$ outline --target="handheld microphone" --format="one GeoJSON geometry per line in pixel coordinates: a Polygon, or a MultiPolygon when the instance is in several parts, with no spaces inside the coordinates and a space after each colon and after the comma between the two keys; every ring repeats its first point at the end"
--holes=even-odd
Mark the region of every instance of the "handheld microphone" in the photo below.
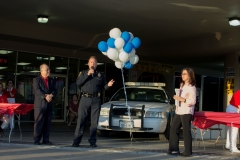
{"type": "MultiPolygon", "coordinates": [[[[94,67],[93,66],[90,68],[94,70],[94,67]]],[[[92,77],[94,77],[94,73],[92,73],[92,77]]]]}

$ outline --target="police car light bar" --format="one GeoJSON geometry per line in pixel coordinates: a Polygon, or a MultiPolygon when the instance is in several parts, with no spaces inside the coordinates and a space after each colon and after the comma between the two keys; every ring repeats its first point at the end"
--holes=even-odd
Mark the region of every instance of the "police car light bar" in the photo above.
{"type": "Polygon", "coordinates": [[[145,82],[125,82],[125,85],[128,86],[149,86],[160,87],[164,87],[165,85],[165,83],[159,83],[145,82]]]}

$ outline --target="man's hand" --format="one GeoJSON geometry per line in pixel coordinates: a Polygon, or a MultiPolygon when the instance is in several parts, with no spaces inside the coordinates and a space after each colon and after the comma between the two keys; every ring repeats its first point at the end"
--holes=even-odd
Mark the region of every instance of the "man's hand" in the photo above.
{"type": "Polygon", "coordinates": [[[88,76],[92,75],[93,73],[94,75],[94,69],[90,69],[88,72],[88,76]]]}
{"type": "Polygon", "coordinates": [[[54,97],[50,94],[46,94],[46,97],[45,97],[48,102],[51,102],[52,101],[52,97],[54,97]]]}
{"type": "Polygon", "coordinates": [[[108,86],[111,87],[114,83],[115,81],[113,79],[108,82],[108,86]]]}

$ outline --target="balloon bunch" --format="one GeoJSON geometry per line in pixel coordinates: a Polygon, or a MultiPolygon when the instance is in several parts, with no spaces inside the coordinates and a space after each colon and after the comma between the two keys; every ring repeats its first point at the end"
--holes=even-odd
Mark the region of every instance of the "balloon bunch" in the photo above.
{"type": "Polygon", "coordinates": [[[121,30],[117,28],[113,28],[109,33],[110,37],[107,41],[108,42],[103,41],[99,42],[98,47],[99,50],[105,55],[109,58],[115,61],[115,66],[120,69],[124,68],[123,67],[127,69],[131,69],[139,60],[139,58],[136,54],[136,49],[140,46],[141,42],[139,38],[138,37],[134,37],[132,33],[127,31],[121,32],[121,30]]]}

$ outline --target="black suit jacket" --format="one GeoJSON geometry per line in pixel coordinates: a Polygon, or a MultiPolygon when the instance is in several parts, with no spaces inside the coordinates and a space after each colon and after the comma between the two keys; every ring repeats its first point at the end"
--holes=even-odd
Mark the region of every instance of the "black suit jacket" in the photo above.
{"type": "Polygon", "coordinates": [[[46,86],[41,76],[39,76],[33,79],[33,89],[35,96],[34,105],[34,109],[46,110],[48,106],[51,110],[53,106],[53,101],[49,102],[45,99],[45,94],[52,94],[54,98],[56,95],[56,89],[55,84],[52,78],[48,77],[48,89],[46,86]]]}

